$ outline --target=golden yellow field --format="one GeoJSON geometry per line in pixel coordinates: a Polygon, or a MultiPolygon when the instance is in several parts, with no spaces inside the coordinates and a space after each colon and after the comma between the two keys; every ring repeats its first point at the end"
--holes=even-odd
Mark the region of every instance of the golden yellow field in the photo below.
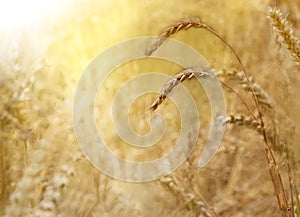
{"type": "MultiPolygon", "coordinates": [[[[300,0],[294,0],[176,0],[172,1],[120,0],[67,0],[54,7],[32,10],[16,2],[6,10],[4,5],[0,11],[0,69],[0,216],[81,217],[137,216],[146,217],[166,216],[173,217],[228,216],[232,217],[249,216],[300,216],[300,114],[299,91],[300,87],[300,0]],[[208,138],[212,114],[208,98],[194,77],[182,82],[193,98],[199,114],[200,129],[192,155],[174,172],[154,181],[135,183],[118,180],[104,174],[92,165],[82,151],[74,130],[73,114],[76,89],[82,75],[89,64],[98,54],[123,41],[139,37],[160,35],[169,25],[173,33],[169,37],[185,43],[199,52],[217,73],[219,81],[226,83],[223,87],[226,104],[226,129],[221,145],[213,159],[204,167],[199,167],[198,162],[208,138]],[[196,28],[188,23],[175,23],[181,18],[199,17],[202,22],[215,30],[222,40],[206,28],[196,28]],[[236,57],[226,43],[230,44],[240,59],[249,77],[248,82],[236,57]],[[10,22],[20,14],[20,18],[10,22]]],[[[124,83],[144,72],[159,72],[173,77],[185,68],[180,65],[157,58],[143,58],[120,65],[112,72],[98,90],[94,106],[95,125],[100,136],[106,141],[111,151],[120,158],[135,162],[143,162],[155,160],[168,153],[174,146],[181,131],[180,109],[168,98],[152,113],[149,108],[159,95],[158,93],[147,93],[130,102],[130,108],[118,107],[119,113],[126,112],[133,131],[143,135],[151,131],[151,117],[160,113],[165,119],[165,132],[157,144],[147,149],[135,148],[118,136],[111,118],[111,106],[118,90],[124,83]]],[[[146,83],[159,91],[163,86],[156,84],[153,79],[146,83]]],[[[132,171],[137,176],[146,171],[132,171]]],[[[93,86],[96,82],[92,77],[89,82],[93,86]]],[[[112,166],[113,171],[125,169],[112,166]]],[[[194,125],[190,120],[188,128],[194,125]]],[[[87,136],[86,141],[94,140],[87,136]]],[[[90,153],[98,151],[91,148],[90,153]]],[[[172,94],[176,96],[176,88],[172,94]]]]}

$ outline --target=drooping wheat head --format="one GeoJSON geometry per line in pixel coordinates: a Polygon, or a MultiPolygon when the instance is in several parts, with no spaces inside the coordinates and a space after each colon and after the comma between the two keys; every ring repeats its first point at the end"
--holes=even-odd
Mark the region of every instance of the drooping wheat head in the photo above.
{"type": "MultiPolygon", "coordinates": [[[[192,27],[200,28],[204,28],[222,41],[232,52],[235,56],[242,70],[242,76],[238,75],[239,79],[242,84],[251,94],[254,102],[258,117],[255,116],[243,99],[239,97],[248,110],[253,119],[253,121],[247,119],[230,117],[227,121],[237,124],[244,124],[248,125],[255,122],[255,126],[263,137],[263,141],[265,146],[265,151],[266,157],[269,167],[269,172],[273,185],[276,197],[282,216],[293,216],[287,197],[281,173],[274,155],[268,140],[268,136],[260,103],[263,103],[272,107],[272,103],[267,94],[263,92],[259,85],[255,84],[250,77],[239,56],[233,47],[211,27],[201,22],[199,18],[190,18],[188,19],[182,19],[167,27],[149,47],[145,53],[148,56],[158,49],[166,39],[168,37],[178,32],[178,31],[192,27]]],[[[196,77],[192,74],[185,75],[180,73],[165,85],[156,101],[152,104],[150,109],[153,111],[161,104],[173,88],[181,81],[185,80],[185,78],[191,78],[196,77]]],[[[220,80],[222,84],[238,96],[240,95],[230,87],[220,80]]]]}
{"type": "Polygon", "coordinates": [[[180,83],[187,79],[190,79],[194,77],[199,77],[208,76],[209,74],[208,72],[204,72],[201,68],[197,67],[194,68],[186,69],[175,75],[172,79],[167,82],[160,92],[159,96],[157,98],[154,103],[150,106],[150,110],[153,111],[155,111],[158,107],[163,102],[173,89],[174,88],[180,83]]]}
{"type": "Polygon", "coordinates": [[[149,56],[157,50],[167,38],[176,33],[182,30],[186,30],[192,27],[201,28],[206,26],[206,25],[202,23],[198,17],[194,17],[190,18],[187,18],[181,19],[167,27],[168,28],[165,28],[155,41],[149,46],[145,52],[145,56],[149,56]]]}

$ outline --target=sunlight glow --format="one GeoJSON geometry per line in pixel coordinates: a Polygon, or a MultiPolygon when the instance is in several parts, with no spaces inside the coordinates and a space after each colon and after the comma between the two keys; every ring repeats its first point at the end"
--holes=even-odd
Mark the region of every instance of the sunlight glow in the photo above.
{"type": "Polygon", "coordinates": [[[0,0],[0,32],[3,32],[12,30],[16,30],[24,28],[28,28],[36,26],[42,23],[46,19],[56,15],[61,8],[63,4],[71,0],[0,0]]]}

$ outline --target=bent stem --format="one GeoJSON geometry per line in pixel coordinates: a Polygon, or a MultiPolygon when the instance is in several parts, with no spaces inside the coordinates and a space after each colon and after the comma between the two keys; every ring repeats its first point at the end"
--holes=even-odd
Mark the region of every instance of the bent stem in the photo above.
{"type": "MultiPolygon", "coordinates": [[[[203,24],[197,16],[193,18],[188,18],[182,19],[174,23],[169,26],[162,32],[154,43],[149,46],[145,53],[146,56],[149,56],[158,49],[167,38],[176,33],[182,30],[186,30],[192,27],[199,28],[203,28],[207,30],[222,41],[225,45],[229,48],[236,58],[240,66],[244,76],[249,86],[250,90],[259,118],[262,129],[263,140],[265,145],[265,152],[269,167],[269,171],[270,175],[273,185],[276,197],[282,216],[285,216],[285,210],[290,210],[287,215],[292,216],[292,212],[289,208],[289,204],[285,192],[285,190],[280,172],[276,161],[270,146],[268,143],[266,131],[263,116],[261,110],[259,106],[258,100],[251,82],[247,71],[242,62],[239,56],[232,46],[221,36],[211,27],[204,23],[203,24]],[[280,183],[278,187],[276,183],[280,183]]],[[[161,99],[157,105],[161,103],[166,96],[167,95],[162,95],[161,99]]],[[[154,103],[151,107],[152,109],[156,108],[154,103]]],[[[254,114],[251,111],[250,114],[254,114]]]]}

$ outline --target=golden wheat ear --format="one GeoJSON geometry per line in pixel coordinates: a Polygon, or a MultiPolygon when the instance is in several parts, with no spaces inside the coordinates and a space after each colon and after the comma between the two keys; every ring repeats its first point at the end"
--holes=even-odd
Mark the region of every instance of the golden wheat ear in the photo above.
{"type": "Polygon", "coordinates": [[[207,76],[210,74],[209,73],[204,71],[200,68],[198,67],[194,67],[196,68],[192,68],[186,69],[175,75],[172,79],[167,82],[160,92],[159,96],[158,96],[154,102],[150,107],[150,111],[152,112],[156,110],[163,102],[166,98],[177,85],[187,79],[191,79],[195,77],[200,77],[207,76]]]}
{"type": "Polygon", "coordinates": [[[201,28],[205,26],[207,26],[206,25],[202,23],[198,17],[194,17],[192,18],[185,18],[181,19],[167,27],[162,32],[152,44],[146,49],[145,54],[147,56],[149,56],[153,54],[163,43],[167,38],[176,33],[182,30],[186,30],[192,27],[201,28]]]}
{"type": "Polygon", "coordinates": [[[267,13],[267,17],[270,21],[273,28],[274,36],[276,40],[276,42],[285,44],[286,47],[288,51],[296,65],[296,66],[300,66],[300,41],[294,34],[294,29],[291,24],[287,21],[287,19],[282,16],[282,12],[278,9],[276,9],[269,7],[267,13]]]}

